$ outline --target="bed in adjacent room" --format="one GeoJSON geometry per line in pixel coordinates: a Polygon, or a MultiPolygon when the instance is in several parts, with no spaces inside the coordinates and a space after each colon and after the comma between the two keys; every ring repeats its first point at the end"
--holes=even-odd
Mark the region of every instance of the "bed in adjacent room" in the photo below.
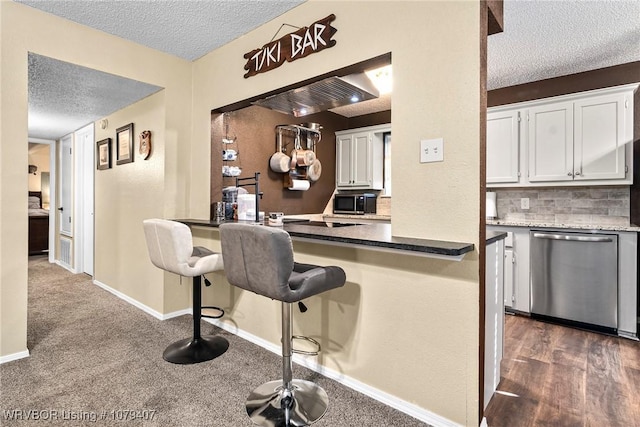
{"type": "Polygon", "coordinates": [[[42,207],[42,191],[29,191],[28,204],[29,226],[29,240],[28,249],[30,255],[42,253],[49,250],[49,210],[42,207]]]}

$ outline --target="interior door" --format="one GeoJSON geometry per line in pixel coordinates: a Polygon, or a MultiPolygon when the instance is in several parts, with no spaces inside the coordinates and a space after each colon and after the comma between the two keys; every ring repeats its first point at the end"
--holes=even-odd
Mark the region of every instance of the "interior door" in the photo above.
{"type": "Polygon", "coordinates": [[[61,139],[60,148],[60,202],[58,207],[59,215],[59,221],[60,235],[73,236],[72,212],[73,172],[73,159],[72,154],[73,134],[69,134],[61,139]]]}
{"type": "Polygon", "coordinates": [[[77,216],[80,220],[78,225],[80,233],[76,233],[77,246],[77,252],[79,256],[76,260],[76,265],[78,270],[93,276],[94,256],[94,186],[95,156],[94,131],[93,124],[92,124],[76,132],[77,170],[78,181],[76,184],[78,205],[77,216]]]}

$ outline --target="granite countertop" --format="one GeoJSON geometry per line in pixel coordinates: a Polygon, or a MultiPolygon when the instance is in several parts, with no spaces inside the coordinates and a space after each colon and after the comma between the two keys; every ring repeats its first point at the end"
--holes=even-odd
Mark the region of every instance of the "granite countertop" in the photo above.
{"type": "Polygon", "coordinates": [[[496,231],[486,231],[485,235],[485,239],[486,245],[489,245],[495,242],[506,238],[507,234],[506,232],[496,231]]]}
{"type": "Polygon", "coordinates": [[[603,225],[581,224],[566,224],[544,223],[529,221],[511,221],[496,219],[491,220],[487,219],[485,224],[489,225],[510,226],[532,228],[542,228],[565,229],[594,230],[632,232],[640,232],[640,227],[631,225],[627,226],[621,225],[603,225]]]}
{"type": "MultiPolygon", "coordinates": [[[[402,251],[416,255],[426,256],[456,260],[461,260],[465,254],[474,250],[474,244],[437,240],[412,238],[392,236],[390,224],[360,224],[348,226],[335,227],[327,226],[323,222],[313,221],[307,223],[303,222],[285,223],[282,228],[289,233],[294,240],[306,240],[321,243],[340,245],[360,246],[378,250],[402,251]]],[[[179,219],[178,221],[190,226],[219,227],[224,221],[189,219],[179,219]]],[[[256,223],[251,221],[240,221],[248,223],[256,223]]]]}
{"type": "Polygon", "coordinates": [[[342,218],[351,219],[377,220],[386,221],[391,221],[391,215],[369,214],[358,215],[354,214],[322,214],[323,218],[329,218],[338,219],[342,218]]]}

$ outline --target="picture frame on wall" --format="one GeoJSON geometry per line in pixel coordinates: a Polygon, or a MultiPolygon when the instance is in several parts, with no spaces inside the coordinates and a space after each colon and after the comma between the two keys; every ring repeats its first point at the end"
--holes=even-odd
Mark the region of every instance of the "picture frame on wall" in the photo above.
{"type": "Polygon", "coordinates": [[[133,153],[134,140],[133,137],[133,123],[131,123],[116,129],[116,164],[119,165],[134,162],[133,153]]]}
{"type": "Polygon", "coordinates": [[[97,170],[104,170],[108,169],[112,167],[111,162],[111,138],[107,138],[97,142],[97,170]]]}

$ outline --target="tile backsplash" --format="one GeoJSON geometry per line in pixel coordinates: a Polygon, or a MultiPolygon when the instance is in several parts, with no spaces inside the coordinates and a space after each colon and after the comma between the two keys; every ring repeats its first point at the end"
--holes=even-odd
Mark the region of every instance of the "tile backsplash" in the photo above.
{"type": "Polygon", "coordinates": [[[630,226],[630,190],[628,186],[599,186],[597,187],[574,187],[499,189],[490,189],[497,194],[497,215],[499,220],[533,222],[556,224],[589,224],[630,226]],[[520,201],[524,198],[529,198],[529,209],[522,209],[520,201]]]}

